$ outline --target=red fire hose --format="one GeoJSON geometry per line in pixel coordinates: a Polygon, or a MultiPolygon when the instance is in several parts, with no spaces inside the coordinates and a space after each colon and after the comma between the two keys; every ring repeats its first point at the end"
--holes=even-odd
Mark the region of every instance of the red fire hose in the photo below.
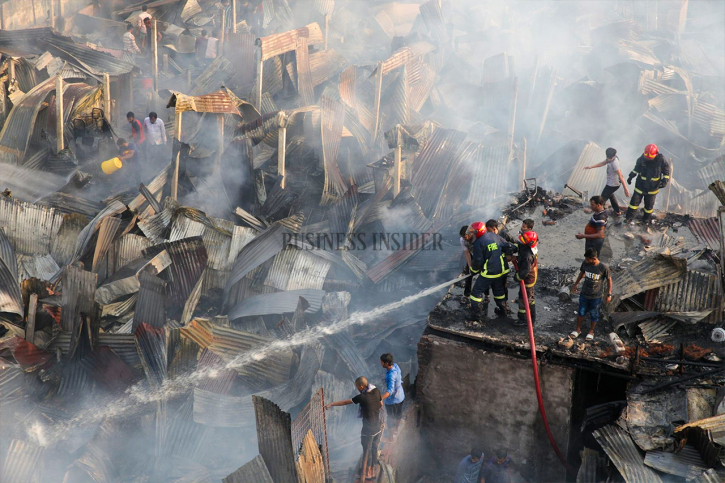
{"type": "MultiPolygon", "coordinates": [[[[562,454],[555,441],[547,419],[543,402],[538,369],[536,348],[535,344],[533,326],[529,304],[524,281],[522,280],[520,284],[521,293],[526,311],[526,315],[528,324],[528,329],[535,386],[539,409],[546,431],[550,444],[562,464],[573,477],[577,476],[562,454]]],[[[519,269],[514,258],[514,265],[517,271],[519,269]]]]}

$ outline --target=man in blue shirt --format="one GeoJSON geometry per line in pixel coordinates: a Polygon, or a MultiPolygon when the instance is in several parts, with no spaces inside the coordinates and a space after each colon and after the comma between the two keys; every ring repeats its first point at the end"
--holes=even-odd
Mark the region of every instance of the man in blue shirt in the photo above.
{"type": "Polygon", "coordinates": [[[479,483],[480,471],[483,461],[483,451],[479,448],[474,448],[470,451],[472,452],[461,460],[458,466],[454,481],[454,483],[479,483]]]}
{"type": "Polygon", "coordinates": [[[384,391],[382,395],[388,420],[387,426],[394,431],[402,415],[402,408],[405,397],[404,391],[402,385],[402,376],[401,371],[398,365],[394,363],[393,355],[389,353],[385,353],[380,356],[381,366],[386,369],[385,384],[384,391]]]}

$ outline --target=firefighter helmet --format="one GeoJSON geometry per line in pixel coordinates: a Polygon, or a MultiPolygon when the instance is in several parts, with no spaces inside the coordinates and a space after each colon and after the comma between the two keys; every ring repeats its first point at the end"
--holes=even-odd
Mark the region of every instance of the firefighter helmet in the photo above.
{"type": "Polygon", "coordinates": [[[519,237],[519,241],[523,244],[528,246],[532,248],[536,247],[538,243],[538,236],[536,232],[532,231],[528,231],[523,233],[519,237]]]}
{"type": "Polygon", "coordinates": [[[476,236],[475,237],[476,239],[479,238],[485,234],[487,230],[485,224],[482,222],[475,222],[470,225],[469,229],[469,233],[471,233],[476,236]]]}
{"type": "Polygon", "coordinates": [[[649,159],[653,159],[657,156],[658,152],[658,147],[654,144],[650,144],[645,147],[644,154],[645,158],[649,159]]]}

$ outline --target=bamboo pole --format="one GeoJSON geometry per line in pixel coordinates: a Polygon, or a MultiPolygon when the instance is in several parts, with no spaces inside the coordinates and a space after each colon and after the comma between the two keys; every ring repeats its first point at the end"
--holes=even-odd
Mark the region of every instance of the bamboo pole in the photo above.
{"type": "Polygon", "coordinates": [[[25,337],[26,341],[32,344],[33,343],[36,321],[36,311],[37,307],[38,295],[34,293],[32,293],[29,300],[28,313],[26,327],[26,332],[25,337]]]}
{"type": "Polygon", "coordinates": [[[522,143],[523,154],[522,159],[522,169],[521,178],[522,176],[523,189],[526,189],[526,179],[527,157],[527,141],[525,137],[524,136],[522,143]]]}
{"type": "Polygon", "coordinates": [[[55,13],[54,15],[55,7],[55,0],[50,0],[49,17],[50,23],[50,27],[54,29],[55,29],[55,13]]]}
{"type": "Polygon", "coordinates": [[[174,163],[174,168],[172,178],[171,191],[171,195],[172,199],[177,200],[178,198],[178,183],[179,175],[180,153],[181,148],[180,141],[181,134],[182,130],[182,112],[177,110],[175,117],[175,137],[179,145],[179,149],[175,158],[174,163]]]}
{"type": "Polygon", "coordinates": [[[111,123],[111,98],[110,81],[110,77],[109,73],[103,73],[103,89],[104,93],[103,97],[104,103],[104,115],[109,123],[111,123]]]}
{"type": "Polygon", "coordinates": [[[218,56],[223,55],[224,51],[226,32],[226,9],[222,7],[222,18],[220,36],[219,43],[218,56]]]}
{"type": "Polygon", "coordinates": [[[155,18],[153,21],[152,34],[153,38],[152,39],[153,59],[152,57],[153,65],[153,82],[154,92],[157,93],[158,91],[158,53],[157,30],[157,21],[155,18]]]}
{"type": "Polygon", "coordinates": [[[257,62],[257,69],[256,92],[255,98],[256,104],[256,108],[259,113],[262,113],[263,75],[263,57],[262,55],[261,44],[255,53],[255,55],[257,62]]]}
{"type": "Polygon", "coordinates": [[[237,4],[236,0],[231,0],[232,10],[232,33],[236,34],[237,32],[237,4]]]}
{"type": "Polygon", "coordinates": [[[15,83],[16,76],[15,61],[13,57],[11,57],[10,60],[10,79],[11,83],[15,83]]]}
{"type": "Polygon", "coordinates": [[[400,192],[400,188],[402,164],[402,152],[401,131],[401,127],[399,123],[396,127],[396,145],[394,165],[394,175],[393,194],[395,198],[400,192]]]}
{"type": "Polygon", "coordinates": [[[59,72],[56,77],[56,128],[57,142],[56,147],[59,154],[64,148],[64,119],[63,96],[63,80],[59,72]]]}
{"type": "Polygon", "coordinates": [[[672,186],[674,179],[674,170],[673,159],[671,158],[669,159],[670,169],[670,179],[667,185],[667,192],[664,210],[666,214],[669,210],[670,197],[672,186]]]}
{"type": "Polygon", "coordinates": [[[329,23],[330,15],[326,13],[324,17],[325,21],[325,25],[324,44],[324,51],[328,50],[328,43],[329,23]]]}
{"type": "Polygon", "coordinates": [[[380,112],[381,94],[382,89],[383,71],[383,62],[379,61],[377,64],[376,90],[375,90],[374,123],[373,127],[374,131],[373,135],[373,139],[377,141],[380,112]]]}
{"type": "Polygon", "coordinates": [[[283,190],[286,186],[285,155],[286,157],[286,128],[287,120],[284,112],[280,111],[278,114],[279,131],[278,132],[278,173],[281,177],[280,186],[283,190]]]}

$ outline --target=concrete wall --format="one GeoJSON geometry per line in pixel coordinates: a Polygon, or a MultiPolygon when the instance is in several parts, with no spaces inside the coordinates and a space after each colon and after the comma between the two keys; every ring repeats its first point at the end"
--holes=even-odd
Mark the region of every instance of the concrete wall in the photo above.
{"type": "MultiPolygon", "coordinates": [[[[538,409],[530,360],[517,359],[494,353],[483,351],[472,343],[458,342],[433,335],[424,335],[418,345],[419,372],[416,382],[417,400],[421,410],[421,434],[430,454],[421,460],[421,470],[426,471],[425,464],[430,464],[430,470],[448,468],[454,473],[457,464],[476,442],[481,444],[488,458],[499,445],[504,445],[524,476],[539,482],[564,481],[566,473],[549,444],[538,409]]],[[[567,454],[574,370],[559,366],[546,366],[539,369],[547,418],[563,455],[567,454]]]]}
{"type": "MultiPolygon", "coordinates": [[[[2,28],[12,30],[46,26],[50,25],[48,14],[51,4],[51,0],[11,0],[0,4],[0,10],[2,21],[2,28]]],[[[54,0],[56,18],[62,12],[64,17],[68,18],[73,15],[81,9],[91,4],[91,0],[54,0]]]]}

